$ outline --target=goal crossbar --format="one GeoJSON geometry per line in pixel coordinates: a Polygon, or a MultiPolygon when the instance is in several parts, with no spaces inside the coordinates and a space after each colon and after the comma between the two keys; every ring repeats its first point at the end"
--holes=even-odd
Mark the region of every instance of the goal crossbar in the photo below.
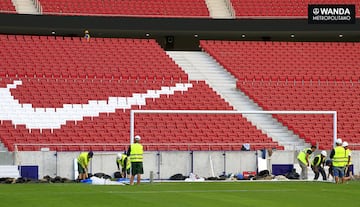
{"type": "Polygon", "coordinates": [[[155,114],[153,113],[162,114],[171,114],[169,113],[178,114],[323,114],[332,115],[333,117],[333,143],[335,143],[337,138],[337,111],[276,111],[278,110],[272,111],[242,111],[220,110],[131,110],[130,113],[130,143],[131,145],[134,141],[134,133],[135,123],[134,125],[135,118],[135,114],[155,114]]]}

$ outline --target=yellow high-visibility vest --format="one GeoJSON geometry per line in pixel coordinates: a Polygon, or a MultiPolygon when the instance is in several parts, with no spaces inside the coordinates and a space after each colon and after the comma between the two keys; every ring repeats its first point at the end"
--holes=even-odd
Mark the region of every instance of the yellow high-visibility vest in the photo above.
{"type": "Polygon", "coordinates": [[[143,147],[142,145],[138,143],[135,143],[131,145],[130,157],[130,161],[133,162],[143,162],[143,147]]]}
{"type": "Polygon", "coordinates": [[[83,168],[87,168],[88,165],[91,158],[88,157],[88,152],[83,152],[78,156],[77,161],[83,168]]]}
{"type": "Polygon", "coordinates": [[[300,152],[297,157],[297,159],[301,161],[302,163],[307,164],[306,155],[308,150],[311,150],[311,148],[307,148],[301,151],[300,152]]]}
{"type": "Polygon", "coordinates": [[[319,155],[315,156],[312,162],[312,166],[320,166],[321,164],[322,158],[320,153],[319,155]],[[316,163],[314,163],[316,157],[318,157],[318,159],[316,163]]]}
{"type": "MultiPolygon", "coordinates": [[[[121,166],[123,169],[125,166],[125,160],[127,157],[127,155],[123,154],[122,155],[120,159],[117,159],[117,161],[121,166]]],[[[130,169],[131,165],[130,161],[128,158],[126,164],[126,169],[130,169]]]]}
{"type": "Polygon", "coordinates": [[[338,146],[334,148],[335,154],[333,158],[333,166],[338,167],[342,167],[346,166],[348,158],[347,160],[347,158],[346,153],[344,147],[340,146],[338,146]]]}

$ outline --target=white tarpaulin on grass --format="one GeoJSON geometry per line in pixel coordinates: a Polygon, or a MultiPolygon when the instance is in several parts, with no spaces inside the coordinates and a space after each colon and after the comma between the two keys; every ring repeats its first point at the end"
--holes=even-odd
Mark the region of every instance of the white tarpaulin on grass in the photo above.
{"type": "Polygon", "coordinates": [[[0,166],[0,178],[18,178],[20,177],[20,173],[17,165],[2,165],[4,166],[0,166]]]}
{"type": "Polygon", "coordinates": [[[94,176],[90,178],[91,180],[91,184],[98,185],[125,185],[124,183],[115,181],[111,181],[110,179],[99,178],[94,176]]]}

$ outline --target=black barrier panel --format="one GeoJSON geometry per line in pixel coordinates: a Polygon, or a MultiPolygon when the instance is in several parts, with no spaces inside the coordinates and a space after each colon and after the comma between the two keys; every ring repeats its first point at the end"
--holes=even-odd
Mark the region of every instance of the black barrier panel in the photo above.
{"type": "Polygon", "coordinates": [[[84,30],[89,30],[92,38],[101,37],[155,39],[165,50],[201,50],[199,43],[200,40],[224,40],[289,41],[349,41],[360,42],[360,23],[359,19],[355,24],[308,24],[307,18],[296,19],[292,18],[288,19],[231,19],[177,18],[150,18],[128,17],[92,16],[71,16],[49,15],[4,14],[0,13],[0,34],[36,35],[80,37],[84,37],[84,30]]]}
{"type": "Polygon", "coordinates": [[[323,4],[319,5],[308,5],[308,23],[311,24],[355,24],[356,22],[355,5],[328,5],[323,4]]]}

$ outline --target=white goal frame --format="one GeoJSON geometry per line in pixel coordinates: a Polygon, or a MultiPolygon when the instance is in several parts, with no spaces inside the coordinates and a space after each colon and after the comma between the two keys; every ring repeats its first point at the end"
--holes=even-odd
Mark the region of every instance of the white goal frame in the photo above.
{"type": "Polygon", "coordinates": [[[154,113],[163,114],[168,114],[172,113],[177,114],[325,114],[332,115],[333,117],[333,145],[335,145],[337,137],[337,111],[275,111],[242,111],[220,110],[131,110],[130,113],[130,144],[134,143],[134,131],[135,123],[134,125],[135,118],[135,114],[156,114],[154,113]]]}

